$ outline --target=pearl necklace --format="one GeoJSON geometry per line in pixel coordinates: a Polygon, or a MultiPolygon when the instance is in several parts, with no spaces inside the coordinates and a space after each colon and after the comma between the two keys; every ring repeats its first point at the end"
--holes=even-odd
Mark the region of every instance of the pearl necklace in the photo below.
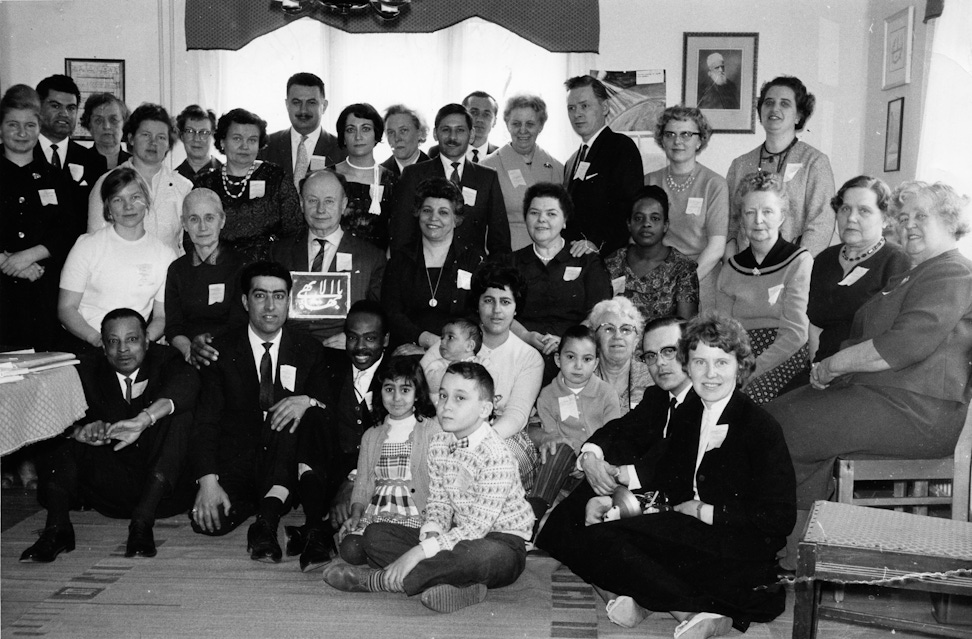
{"type": "Polygon", "coordinates": [[[840,254],[841,259],[852,263],[861,261],[868,257],[880,249],[885,243],[885,238],[881,237],[870,249],[856,257],[849,257],[847,253],[847,246],[846,244],[842,246],[840,254]]]}
{"type": "Polygon", "coordinates": [[[242,197],[247,190],[247,187],[251,177],[256,167],[256,161],[250,167],[243,179],[239,193],[235,194],[231,192],[231,183],[228,177],[226,164],[223,165],[221,172],[221,179],[224,190],[229,197],[233,199],[238,199],[242,197]]]}
{"type": "Polygon", "coordinates": [[[350,167],[362,171],[367,171],[372,170],[375,165],[370,166],[366,167],[358,166],[352,163],[349,157],[344,160],[350,167]]]}
{"type": "Polygon", "coordinates": [[[674,178],[669,168],[666,168],[666,176],[665,181],[670,190],[676,193],[680,193],[686,191],[693,183],[695,179],[695,172],[693,171],[683,183],[679,184],[674,178]]]}

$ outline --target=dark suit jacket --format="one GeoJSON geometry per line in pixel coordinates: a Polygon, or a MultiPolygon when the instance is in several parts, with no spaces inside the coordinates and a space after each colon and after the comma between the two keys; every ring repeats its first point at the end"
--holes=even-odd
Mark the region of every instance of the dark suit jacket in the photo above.
{"type": "Polygon", "coordinates": [[[130,404],[126,402],[114,369],[103,355],[83,359],[78,370],[88,407],[85,415],[78,423],[82,425],[100,420],[110,423],[131,418],[160,398],[173,400],[176,415],[187,413],[195,407],[200,385],[198,373],[184,359],[179,351],[173,347],[150,344],[144,360],[133,383],[147,382],[144,392],[130,404]]]}
{"type": "MultiPolygon", "coordinates": [[[[393,155],[380,164],[381,166],[391,171],[396,179],[401,176],[401,172],[399,169],[397,161],[393,155]]],[[[415,163],[420,163],[429,160],[430,158],[426,153],[420,150],[418,157],[415,163]]]]}
{"type": "MultiPolygon", "coordinates": [[[[454,244],[465,248],[470,246],[480,251],[485,247],[490,256],[511,253],[510,230],[498,176],[494,169],[466,161],[462,173],[461,187],[476,190],[475,205],[463,207],[463,222],[456,228],[454,244]]],[[[406,167],[395,189],[395,204],[389,226],[392,250],[400,249],[416,241],[420,236],[417,219],[414,213],[414,198],[418,185],[424,180],[434,177],[447,177],[440,159],[433,159],[406,167]]]]}
{"type": "MultiPolygon", "coordinates": [[[[68,138],[67,152],[63,153],[63,142],[59,144],[59,152],[62,164],[62,172],[66,175],[74,190],[72,197],[73,201],[68,203],[79,220],[84,220],[80,228],[80,233],[85,233],[87,221],[87,200],[90,192],[101,173],[97,173],[99,167],[93,163],[92,153],[101,157],[96,150],[87,148],[68,138]],[[80,165],[84,171],[79,179],[75,179],[70,170],[70,164],[80,165]]],[[[39,141],[34,148],[33,154],[35,159],[50,165],[47,161],[39,141]]]]}
{"type": "Polygon", "coordinates": [[[571,171],[574,167],[577,150],[565,164],[565,186],[572,197],[575,213],[564,232],[564,237],[569,240],[588,239],[598,246],[602,256],[606,256],[627,244],[629,237],[627,222],[635,194],[643,185],[644,179],[641,155],[636,145],[628,136],[614,132],[607,126],[588,150],[585,161],[590,163],[584,180],[572,179],[571,171]]]}
{"type": "MultiPolygon", "coordinates": [[[[64,142],[59,143],[59,154],[62,164],[62,169],[71,178],[73,182],[80,182],[83,180],[75,180],[72,175],[69,168],[69,164],[75,164],[86,168],[90,162],[88,149],[69,138],[66,154],[63,148],[64,142]]],[[[39,141],[34,148],[34,157],[43,161],[47,161],[39,141]]],[[[93,185],[93,181],[88,184],[89,190],[93,185]]]]}
{"type": "Polygon", "coordinates": [[[697,478],[699,496],[703,502],[714,506],[713,526],[721,531],[719,552],[725,556],[750,557],[755,561],[771,561],[794,526],[796,513],[795,475],[789,452],[777,421],[745,395],[736,390],[717,423],[729,425],[728,432],[721,446],[706,452],[696,474],[695,469],[703,410],[702,401],[693,389],[676,412],[669,429],[670,440],[667,452],[659,462],[653,488],[661,489],[673,505],[693,499],[693,475],[697,478]]]}
{"type": "MultiPolygon", "coordinates": [[[[380,300],[381,284],[386,262],[384,253],[379,249],[367,241],[356,237],[345,231],[337,250],[338,253],[348,253],[352,255],[351,286],[351,304],[363,299],[380,300]]],[[[306,228],[295,235],[283,238],[272,245],[272,253],[273,259],[292,271],[308,271],[307,237],[309,232],[306,228]]],[[[307,329],[318,339],[324,339],[343,331],[344,319],[319,321],[291,320],[307,329]]],[[[336,272],[337,259],[336,255],[327,271],[336,272]]]]}
{"type": "MultiPolygon", "coordinates": [[[[349,359],[333,373],[332,385],[336,390],[335,406],[338,441],[337,451],[331,461],[333,469],[328,469],[328,477],[333,479],[333,483],[339,484],[352,470],[356,468],[362,435],[367,429],[380,424],[373,410],[369,410],[364,399],[359,401],[354,389],[353,378],[355,370],[349,359]]],[[[381,382],[376,372],[369,387],[372,397],[372,409],[381,403],[381,382]]]]}
{"type": "MultiPolygon", "coordinates": [[[[261,442],[261,434],[265,421],[259,403],[259,376],[245,326],[215,338],[213,345],[219,352],[219,360],[202,369],[202,389],[190,445],[193,479],[217,472],[220,462],[233,464],[235,459],[248,459],[261,442]]],[[[307,395],[325,403],[329,402],[328,388],[323,347],[311,337],[293,332],[285,327],[280,345],[274,387],[274,402],[293,395],[307,395]],[[293,391],[287,390],[281,384],[280,368],[283,364],[296,367],[296,378],[293,391]]],[[[281,469],[285,474],[292,469],[281,469]]]]}
{"type": "MultiPolygon", "coordinates": [[[[434,159],[438,157],[440,153],[439,150],[439,146],[440,145],[436,144],[429,148],[428,155],[429,159],[434,159]]],[[[487,155],[494,153],[499,147],[493,144],[488,142],[487,145],[487,155]]],[[[478,158],[480,162],[486,157],[482,156],[478,158]]]]}
{"type": "MultiPolygon", "coordinates": [[[[292,182],[294,165],[292,157],[291,128],[269,134],[267,145],[258,153],[258,158],[272,162],[283,168],[288,179],[292,182]]],[[[338,147],[337,138],[322,129],[317,143],[313,150],[312,155],[322,156],[326,157],[328,166],[342,162],[347,156],[346,152],[338,147]]]]}

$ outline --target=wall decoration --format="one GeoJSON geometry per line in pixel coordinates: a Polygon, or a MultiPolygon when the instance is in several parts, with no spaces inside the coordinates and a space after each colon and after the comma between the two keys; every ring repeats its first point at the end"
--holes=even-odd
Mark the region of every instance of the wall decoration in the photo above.
{"type": "Polygon", "coordinates": [[[887,112],[886,137],[884,172],[892,172],[900,170],[903,118],[904,96],[888,102],[887,112]]]}
{"type": "Polygon", "coordinates": [[[614,131],[627,133],[646,132],[653,135],[655,124],[659,115],[665,110],[666,92],[666,70],[609,71],[591,69],[589,74],[601,81],[606,87],[609,93],[607,122],[614,131]]]}
{"type": "Polygon", "coordinates": [[[65,74],[73,79],[80,90],[81,98],[78,106],[79,114],[78,123],[72,138],[82,140],[92,140],[90,133],[80,125],[80,115],[87,97],[94,93],[111,93],[124,102],[125,98],[125,60],[89,59],[83,59],[65,58],[65,74]]]}
{"type": "Polygon", "coordinates": [[[291,272],[293,283],[290,302],[289,317],[295,319],[326,319],[345,318],[350,307],[350,273],[326,272],[291,272]]]}
{"type": "Polygon", "coordinates": [[[882,78],[882,89],[888,89],[909,84],[911,80],[911,69],[912,47],[914,24],[914,7],[910,6],[884,20],[884,40],[882,78]]]}
{"type": "Polygon", "coordinates": [[[696,106],[702,110],[715,132],[728,133],[755,133],[756,80],[758,55],[758,33],[684,33],[682,102],[687,106],[696,106]]]}

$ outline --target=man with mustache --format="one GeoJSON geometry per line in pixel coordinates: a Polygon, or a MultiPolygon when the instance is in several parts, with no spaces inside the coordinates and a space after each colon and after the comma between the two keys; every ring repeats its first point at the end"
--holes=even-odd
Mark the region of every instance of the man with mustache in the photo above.
{"type": "Polygon", "coordinates": [[[328,105],[325,95],[325,84],[316,74],[301,72],[290,77],[287,82],[287,96],[285,102],[292,127],[269,135],[267,146],[258,153],[258,159],[270,161],[282,167],[298,188],[301,180],[313,169],[338,164],[346,158],[347,153],[338,147],[337,137],[323,130],[321,120],[328,105]]]}
{"type": "MultiPolygon", "coordinates": [[[[488,141],[488,136],[495,125],[498,113],[498,103],[491,95],[483,91],[474,91],[463,99],[462,104],[472,117],[472,137],[466,153],[467,160],[477,164],[499,148],[488,141]]],[[[437,158],[440,152],[439,145],[433,145],[429,150],[429,158],[437,158]]]]}
{"type": "Polygon", "coordinates": [[[337,529],[350,514],[350,502],[361,439],[365,430],[380,423],[374,414],[375,402],[381,402],[381,385],[375,374],[383,359],[385,349],[389,343],[389,322],[379,302],[365,299],[357,302],[349,309],[345,324],[348,363],[343,364],[332,376],[332,387],[337,389],[334,408],[336,426],[326,431],[301,431],[297,464],[299,496],[305,515],[305,525],[300,527],[286,526],[288,556],[300,555],[300,570],[306,571],[321,567],[330,560],[333,547],[331,532],[323,525],[329,506],[331,527],[337,529]]]}
{"type": "Polygon", "coordinates": [[[212,536],[226,535],[255,513],[257,520],[248,529],[247,542],[252,560],[278,563],[283,555],[276,536],[280,518],[291,506],[292,477],[297,458],[297,430],[320,433],[330,426],[325,403],[329,398],[323,347],[314,339],[285,327],[292,285],[290,273],[278,263],[263,261],[246,265],[241,274],[242,303],[248,314],[248,326],[223,333],[212,342],[218,357],[202,370],[202,390],[190,444],[192,473],[199,487],[190,517],[194,532],[212,536]]]}
{"type": "Polygon", "coordinates": [[[80,98],[80,92],[73,79],[65,75],[55,74],[44,79],[35,87],[41,101],[40,122],[41,134],[34,151],[36,158],[43,158],[50,164],[68,174],[76,185],[84,180],[86,149],[69,138],[76,128],[80,98]]]}
{"type": "Polygon", "coordinates": [[[706,58],[706,64],[708,71],[708,80],[699,80],[704,88],[699,92],[698,109],[738,109],[740,105],[740,94],[737,86],[725,73],[725,57],[716,51],[706,58]]]}
{"type": "Polygon", "coordinates": [[[466,157],[474,125],[473,118],[464,106],[455,103],[443,106],[436,115],[433,134],[439,145],[440,155],[429,160],[405,167],[395,191],[396,201],[389,224],[392,250],[400,250],[418,237],[419,231],[414,198],[418,185],[426,179],[438,177],[449,179],[460,188],[463,196],[463,222],[455,231],[454,245],[460,248],[474,246],[481,251],[484,246],[490,255],[507,254],[511,252],[510,230],[498,177],[495,170],[474,162],[466,157]]]}

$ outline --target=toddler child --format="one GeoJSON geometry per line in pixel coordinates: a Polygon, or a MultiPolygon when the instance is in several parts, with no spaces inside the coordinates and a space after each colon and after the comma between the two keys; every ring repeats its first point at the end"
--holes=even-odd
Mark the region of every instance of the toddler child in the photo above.
{"type": "Polygon", "coordinates": [[[480,328],[476,323],[464,318],[453,318],[444,325],[441,340],[430,348],[422,358],[421,363],[429,386],[430,392],[433,397],[437,394],[441,380],[447,367],[450,363],[462,361],[470,361],[482,363],[477,357],[482,345],[482,333],[480,328]]]}

